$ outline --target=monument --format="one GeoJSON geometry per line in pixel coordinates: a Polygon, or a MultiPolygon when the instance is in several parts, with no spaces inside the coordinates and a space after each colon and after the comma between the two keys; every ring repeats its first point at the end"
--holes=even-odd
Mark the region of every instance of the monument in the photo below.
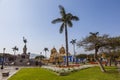
{"type": "Polygon", "coordinates": [[[27,44],[26,46],[27,42],[27,38],[26,40],[23,36],[24,47],[23,48],[23,53],[16,56],[17,58],[15,62],[15,65],[24,66],[29,64],[29,61],[30,53],[27,53],[27,44]]]}
{"type": "Polygon", "coordinates": [[[25,45],[24,44],[23,50],[23,54],[26,54],[27,52],[27,46],[26,48],[27,38],[26,40],[23,36],[23,41],[25,45]]]}

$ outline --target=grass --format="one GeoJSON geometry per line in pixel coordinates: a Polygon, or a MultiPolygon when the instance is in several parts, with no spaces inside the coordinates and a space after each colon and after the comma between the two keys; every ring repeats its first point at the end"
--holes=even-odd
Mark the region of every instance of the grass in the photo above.
{"type": "Polygon", "coordinates": [[[39,68],[24,68],[19,71],[17,72],[19,73],[17,73],[9,79],[7,80],[120,80],[120,75],[117,70],[117,68],[113,67],[106,67],[107,72],[105,73],[101,72],[99,68],[100,67],[95,67],[91,68],[85,69],[75,72],[71,73],[67,76],[59,76],[55,74],[55,73],[45,69],[39,68]]]}

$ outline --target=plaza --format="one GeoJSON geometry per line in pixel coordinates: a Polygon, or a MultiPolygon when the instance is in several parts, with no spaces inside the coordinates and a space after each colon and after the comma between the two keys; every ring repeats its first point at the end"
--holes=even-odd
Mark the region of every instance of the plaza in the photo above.
{"type": "Polygon", "coordinates": [[[0,80],[120,80],[120,0],[0,0],[0,80]]]}
{"type": "MultiPolygon", "coordinates": [[[[19,67],[19,66],[12,66],[10,67],[10,66],[7,67],[7,65],[4,70],[0,70],[0,80],[9,80],[10,77],[13,76],[14,77],[14,76],[17,76],[17,73],[19,73],[20,70],[22,70],[22,69],[29,69],[29,70],[34,70],[34,71],[37,71],[37,70],[40,71],[42,73],[41,71],[42,69],[45,70],[45,73],[44,74],[49,75],[50,74],[51,75],[52,74],[53,75],[54,74],[54,77],[56,75],[57,78],[57,74],[54,71],[59,71],[62,70],[62,68],[59,68],[54,66],[43,66],[41,68],[40,67],[19,67]],[[5,77],[2,76],[2,72],[9,72],[9,76],[5,77]],[[16,68],[20,68],[17,71],[16,68]],[[51,70],[53,70],[52,73],[51,70]],[[40,70],[38,70],[39,68],[40,70]],[[48,73],[50,73],[48,74],[48,73]],[[50,71],[49,71],[50,70],[50,71]]],[[[91,72],[89,73],[89,70],[88,73],[83,73],[83,72],[80,72],[88,69],[93,69],[93,70],[96,69],[95,71],[93,71],[93,73],[96,72],[96,70],[98,70],[98,69],[96,69],[95,65],[84,65],[79,67],[77,67],[75,69],[78,69],[79,68],[79,70],[77,72],[73,72],[70,74],[66,76],[71,76],[71,75],[78,74],[79,71],[80,71],[79,75],[81,73],[81,74],[88,74],[89,73],[90,74],[91,73],[92,76],[92,73],[91,72]],[[89,68],[88,68],[89,67],[89,68]],[[86,69],[85,69],[86,68],[86,69]]],[[[110,76],[110,74],[112,75],[111,73],[112,71],[110,72],[110,74],[109,73],[108,74],[100,73],[100,75],[107,75],[110,76]]],[[[119,80],[119,77],[120,77],[119,75],[120,73],[116,74],[116,73],[113,73],[116,74],[116,77],[118,75],[118,78],[116,80],[119,80]]],[[[18,79],[18,80],[22,80],[22,77],[25,77],[24,75],[21,77],[21,79],[18,79]]],[[[33,76],[38,75],[38,74],[33,74],[33,76]]],[[[108,73],[110,69],[110,67],[108,68],[108,73]]],[[[76,79],[74,78],[76,80],[78,79],[76,75],[76,79]]],[[[95,77],[93,77],[93,80],[94,80],[95,77]]],[[[106,78],[106,80],[109,80],[109,78],[108,79],[106,78]]],[[[10,79],[10,80],[14,80],[14,79],[10,79]]],[[[42,75],[43,76],[42,74],[39,74],[39,75],[42,75]]],[[[111,67],[111,70],[112,70],[112,67],[111,67]]],[[[120,67],[118,68],[120,70],[120,67]]],[[[64,69],[67,70],[67,68],[64,69]]],[[[98,71],[98,74],[99,74],[99,71],[98,71]]],[[[87,76],[90,76],[90,75],[87,75],[87,76]]],[[[113,75],[113,78],[115,75],[113,75]]],[[[83,78],[86,78],[83,76],[83,78]]],[[[23,80],[26,80],[26,79],[23,79],[23,80]]],[[[27,75],[29,75],[29,73],[27,75]]],[[[32,74],[31,72],[30,74],[32,74]]],[[[45,79],[45,77],[43,77],[45,79]]],[[[99,78],[98,80],[100,80],[99,78]]],[[[32,80],[32,79],[29,79],[32,80]]],[[[21,75],[19,74],[19,75],[21,75]]],[[[44,75],[44,76],[46,76],[44,75]]],[[[38,79],[39,80],[39,78],[38,79]]],[[[114,68],[113,68],[114,69],[114,68]]],[[[24,74],[24,73],[23,73],[24,74]]],[[[64,76],[63,76],[64,77],[64,76]]],[[[27,78],[27,77],[26,77],[27,78]]],[[[36,77],[37,78],[37,77],[36,77]]],[[[42,78],[42,77],[41,77],[42,78]]],[[[97,78],[97,77],[96,77],[97,78]]],[[[48,80],[48,79],[47,80],[48,80]]],[[[66,80],[66,79],[65,79],[66,80]]],[[[70,80],[71,80],[71,79],[70,80]]]]}

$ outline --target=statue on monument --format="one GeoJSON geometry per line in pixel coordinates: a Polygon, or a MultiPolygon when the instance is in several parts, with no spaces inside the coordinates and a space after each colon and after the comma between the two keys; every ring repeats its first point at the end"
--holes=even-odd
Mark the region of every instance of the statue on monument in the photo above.
{"type": "Polygon", "coordinates": [[[23,48],[23,54],[26,54],[27,52],[27,46],[26,48],[27,38],[26,40],[23,36],[23,41],[25,44],[23,48]]]}

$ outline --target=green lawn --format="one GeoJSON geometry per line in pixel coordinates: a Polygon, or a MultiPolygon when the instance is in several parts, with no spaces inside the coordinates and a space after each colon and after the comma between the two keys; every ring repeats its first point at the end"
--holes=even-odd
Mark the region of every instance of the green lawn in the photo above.
{"type": "Polygon", "coordinates": [[[55,73],[45,69],[39,68],[24,68],[22,69],[17,73],[9,79],[7,80],[120,80],[120,73],[118,73],[117,68],[113,67],[106,67],[107,72],[106,73],[102,73],[99,68],[100,67],[95,67],[91,68],[85,69],[75,72],[71,73],[67,76],[59,76],[55,74],[55,73]]]}

